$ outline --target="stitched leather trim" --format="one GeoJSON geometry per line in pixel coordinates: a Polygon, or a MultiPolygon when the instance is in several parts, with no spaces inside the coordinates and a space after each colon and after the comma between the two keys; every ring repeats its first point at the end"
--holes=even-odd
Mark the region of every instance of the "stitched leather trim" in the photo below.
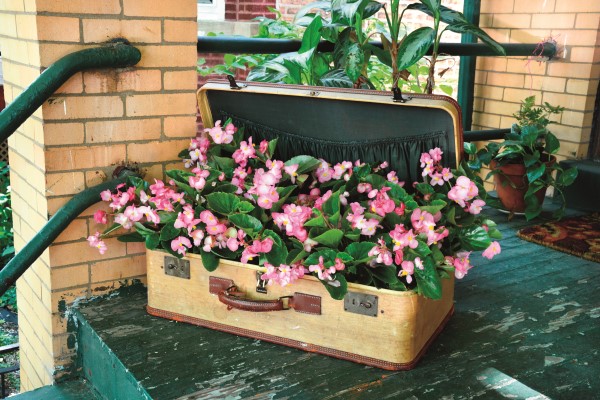
{"type": "Polygon", "coordinates": [[[407,363],[394,363],[330,348],[302,342],[290,339],[241,328],[201,319],[176,313],[162,310],[147,306],[147,312],[151,315],[201,326],[216,330],[265,341],[288,346],[302,350],[326,355],[345,360],[376,367],[387,370],[409,370],[415,367],[417,363],[434,340],[439,335],[454,312],[454,305],[450,310],[444,319],[415,358],[415,359],[407,363]]]}
{"type": "Polygon", "coordinates": [[[213,276],[209,276],[209,293],[218,295],[219,293],[223,292],[233,285],[233,281],[229,279],[216,277],[213,276]]]}
{"type": "Polygon", "coordinates": [[[303,293],[295,292],[293,296],[290,300],[291,301],[290,306],[292,308],[297,312],[309,314],[321,315],[321,297],[307,294],[303,293]]]}

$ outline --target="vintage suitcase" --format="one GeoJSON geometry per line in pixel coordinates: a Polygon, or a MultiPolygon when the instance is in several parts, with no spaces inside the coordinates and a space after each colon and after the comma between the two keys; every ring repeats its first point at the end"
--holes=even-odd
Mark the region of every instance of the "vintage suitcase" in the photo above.
{"type": "MultiPolygon", "coordinates": [[[[205,271],[200,256],[191,253],[181,261],[162,251],[147,251],[148,312],[153,315],[280,344],[390,370],[411,369],[452,315],[454,280],[443,280],[443,299],[434,301],[410,292],[400,292],[349,283],[349,293],[343,301],[332,299],[318,279],[308,276],[284,288],[277,285],[264,285],[257,266],[223,260],[214,272],[205,271]]],[[[401,180],[412,182],[420,178],[418,172],[420,154],[436,146],[444,149],[444,165],[456,166],[462,150],[462,131],[459,107],[454,100],[446,96],[416,95],[404,102],[395,102],[390,93],[371,91],[249,83],[240,88],[232,88],[228,82],[211,82],[200,88],[198,95],[200,112],[205,125],[209,126],[215,121],[231,118],[236,126],[244,127],[246,136],[253,136],[256,141],[278,137],[279,159],[287,159],[295,155],[308,154],[334,162],[359,159],[369,162],[387,160],[398,172],[401,180]]]]}

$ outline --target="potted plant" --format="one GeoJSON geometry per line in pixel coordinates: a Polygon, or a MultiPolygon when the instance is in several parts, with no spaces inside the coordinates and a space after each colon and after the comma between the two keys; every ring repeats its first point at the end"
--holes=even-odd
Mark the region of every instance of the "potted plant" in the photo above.
{"type": "Polygon", "coordinates": [[[528,221],[541,213],[543,201],[548,187],[553,187],[556,194],[560,195],[560,207],[554,213],[555,218],[560,218],[564,213],[565,203],[563,189],[574,182],[577,175],[577,168],[563,170],[557,162],[555,156],[561,147],[557,137],[548,130],[548,125],[555,123],[549,117],[562,113],[563,107],[553,106],[546,102],[539,106],[535,106],[535,96],[529,96],[522,102],[518,112],[513,115],[517,120],[503,141],[489,143],[479,151],[473,143],[465,143],[465,151],[470,157],[469,166],[478,172],[483,165],[489,165],[491,170],[486,179],[493,176],[501,208],[512,213],[524,213],[528,221]]]}

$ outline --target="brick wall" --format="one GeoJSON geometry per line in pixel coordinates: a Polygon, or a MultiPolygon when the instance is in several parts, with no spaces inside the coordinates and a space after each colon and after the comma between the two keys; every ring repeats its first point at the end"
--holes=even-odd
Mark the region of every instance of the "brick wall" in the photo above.
{"type": "Polygon", "coordinates": [[[275,14],[268,11],[267,7],[276,8],[276,0],[226,0],[225,9],[225,20],[238,21],[251,20],[258,16],[262,15],[270,18],[274,18],[275,14]]]}
{"type": "MultiPolygon", "coordinates": [[[[9,103],[48,66],[61,57],[74,51],[95,46],[116,37],[124,37],[142,51],[142,60],[135,68],[93,71],[76,74],[9,139],[16,248],[20,249],[72,195],[105,180],[119,163],[137,164],[148,178],[162,177],[165,169],[177,165],[177,154],[195,134],[196,44],[196,0],[164,0],[149,7],[144,0],[104,0],[99,2],[42,0],[12,0],[0,2],[0,45],[2,49],[6,98],[9,103]]],[[[75,350],[67,332],[64,305],[79,297],[102,294],[134,279],[145,279],[144,245],[121,243],[109,238],[109,251],[102,256],[87,245],[85,238],[99,229],[90,217],[94,209],[89,209],[73,222],[18,282],[17,289],[20,312],[21,373],[22,390],[29,390],[52,382],[63,366],[69,363],[75,350]]]]}
{"type": "Polygon", "coordinates": [[[566,107],[566,111],[557,120],[558,124],[550,127],[561,141],[560,158],[585,157],[589,143],[595,99],[600,73],[600,3],[596,0],[533,0],[525,2],[510,0],[482,0],[481,26],[499,42],[522,43],[535,43],[550,37],[557,41],[560,51],[559,58],[547,62],[528,59],[524,57],[490,58],[482,57],[478,60],[477,68],[473,122],[475,128],[509,128],[514,121],[512,114],[518,110],[520,101],[529,95],[535,95],[538,102],[542,101],[566,107]]]}

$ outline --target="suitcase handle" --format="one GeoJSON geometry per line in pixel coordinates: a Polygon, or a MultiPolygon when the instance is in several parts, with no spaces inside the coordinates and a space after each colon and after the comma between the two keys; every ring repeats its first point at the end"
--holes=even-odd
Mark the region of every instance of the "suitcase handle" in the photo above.
{"type": "Polygon", "coordinates": [[[284,296],[271,300],[262,300],[250,299],[244,296],[244,293],[240,292],[236,286],[232,285],[223,291],[218,292],[218,297],[219,301],[227,306],[228,310],[234,309],[245,311],[257,312],[282,311],[292,309],[298,312],[321,315],[321,297],[300,293],[294,293],[294,295],[284,296]]]}

